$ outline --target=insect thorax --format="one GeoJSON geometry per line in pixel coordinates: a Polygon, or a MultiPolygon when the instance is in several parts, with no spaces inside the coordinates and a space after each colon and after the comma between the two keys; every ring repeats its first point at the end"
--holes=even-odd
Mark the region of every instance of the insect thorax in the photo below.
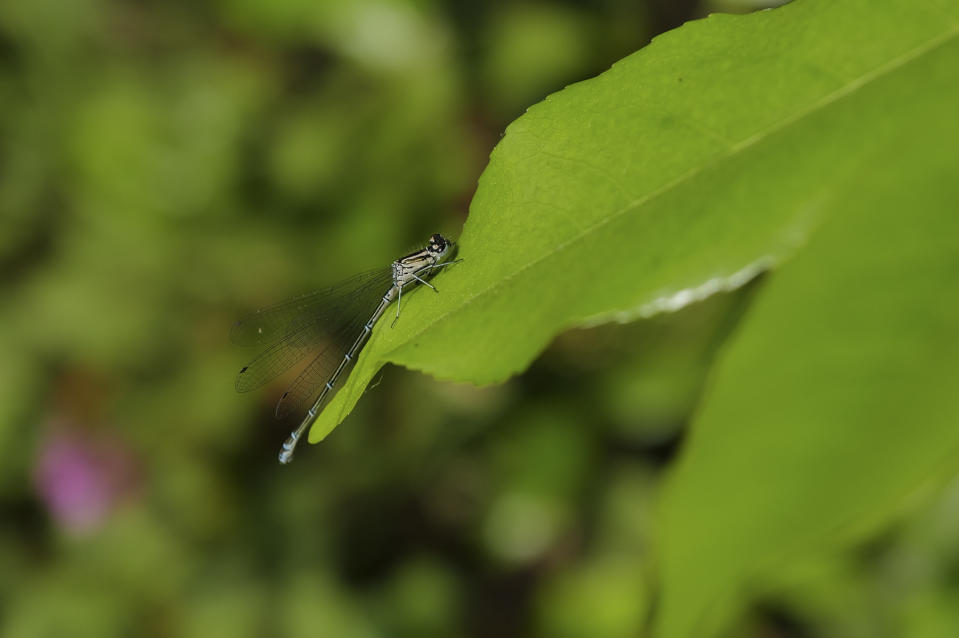
{"type": "Polygon", "coordinates": [[[435,264],[436,260],[435,256],[426,250],[421,250],[406,256],[392,263],[392,273],[394,285],[401,287],[415,280],[414,275],[435,264]]]}

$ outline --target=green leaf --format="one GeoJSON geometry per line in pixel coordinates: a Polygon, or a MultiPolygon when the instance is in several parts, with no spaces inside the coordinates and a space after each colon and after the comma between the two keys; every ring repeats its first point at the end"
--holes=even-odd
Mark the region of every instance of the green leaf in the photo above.
{"type": "MultiPolygon", "coordinates": [[[[712,16],[666,34],[596,78],[569,87],[536,105],[509,127],[482,176],[461,241],[462,263],[436,276],[439,296],[423,289],[410,296],[395,329],[381,321],[345,387],[324,410],[309,436],[312,442],[323,438],[348,414],[375,373],[387,361],[445,378],[481,384],[499,382],[524,369],[557,333],[572,326],[634,318],[677,307],[742,282],[761,269],[781,262],[797,250],[831,209],[829,204],[884,145],[883,132],[898,126],[899,115],[888,110],[878,89],[905,74],[954,40],[957,7],[944,1],[925,3],[809,0],[749,16],[712,16]]],[[[910,97],[931,99],[925,88],[910,86],[910,97]]]]}
{"type": "Polygon", "coordinates": [[[836,193],[824,211],[829,220],[804,250],[770,277],[717,368],[662,509],[663,591],[659,636],[705,636],[735,609],[736,597],[765,576],[822,551],[841,546],[893,514],[905,497],[959,464],[959,294],[959,158],[959,39],[953,34],[862,90],[855,106],[863,122],[869,122],[881,143],[836,193]]]}

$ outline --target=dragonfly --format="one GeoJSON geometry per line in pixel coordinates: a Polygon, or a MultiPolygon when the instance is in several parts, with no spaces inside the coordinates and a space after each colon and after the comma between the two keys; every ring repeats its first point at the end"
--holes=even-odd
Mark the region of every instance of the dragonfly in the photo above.
{"type": "Polygon", "coordinates": [[[348,370],[369,338],[374,327],[391,303],[396,302],[396,313],[391,326],[399,319],[404,292],[421,284],[439,292],[429,281],[440,269],[463,260],[454,259],[456,244],[439,234],[433,234],[423,248],[395,260],[391,265],[359,274],[336,285],[261,309],[237,321],[231,331],[231,341],[242,346],[259,346],[266,349],[239,371],[235,384],[237,392],[246,392],[259,388],[304,360],[308,362],[279,400],[275,409],[275,417],[284,420],[301,413],[309,405],[299,424],[282,445],[278,460],[284,465],[291,462],[297,443],[316,419],[325,403],[334,395],[339,380],[348,370]]]}

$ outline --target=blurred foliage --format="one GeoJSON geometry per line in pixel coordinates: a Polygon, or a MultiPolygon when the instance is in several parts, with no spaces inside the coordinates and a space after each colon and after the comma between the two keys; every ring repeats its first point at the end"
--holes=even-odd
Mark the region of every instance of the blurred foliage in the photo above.
{"type": "MultiPolygon", "coordinates": [[[[271,411],[284,382],[252,395],[233,394],[232,379],[249,354],[228,347],[229,326],[242,312],[388,262],[435,230],[457,236],[479,174],[507,123],[549,93],[604,70],[657,33],[713,10],[753,10],[758,3],[633,2],[469,3],[386,0],[351,2],[225,0],[213,3],[40,0],[0,3],[0,426],[0,636],[637,636],[656,605],[653,524],[661,486],[717,353],[763,283],[631,325],[572,331],[559,337],[527,373],[500,386],[479,389],[389,368],[341,428],[286,469],[274,462],[285,432],[272,426],[271,411]]],[[[951,635],[955,634],[956,489],[929,491],[852,553],[831,555],[770,580],[731,635],[951,635]]]]}

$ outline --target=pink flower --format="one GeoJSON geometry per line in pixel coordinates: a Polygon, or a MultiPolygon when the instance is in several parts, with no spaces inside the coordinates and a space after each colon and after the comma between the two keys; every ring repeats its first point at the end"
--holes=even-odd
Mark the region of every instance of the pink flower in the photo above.
{"type": "Polygon", "coordinates": [[[128,452],[117,438],[74,428],[56,427],[46,438],[42,445],[34,474],[36,488],[52,517],[64,530],[76,534],[89,534],[101,527],[105,519],[123,497],[129,493],[135,484],[133,466],[128,452]]]}

